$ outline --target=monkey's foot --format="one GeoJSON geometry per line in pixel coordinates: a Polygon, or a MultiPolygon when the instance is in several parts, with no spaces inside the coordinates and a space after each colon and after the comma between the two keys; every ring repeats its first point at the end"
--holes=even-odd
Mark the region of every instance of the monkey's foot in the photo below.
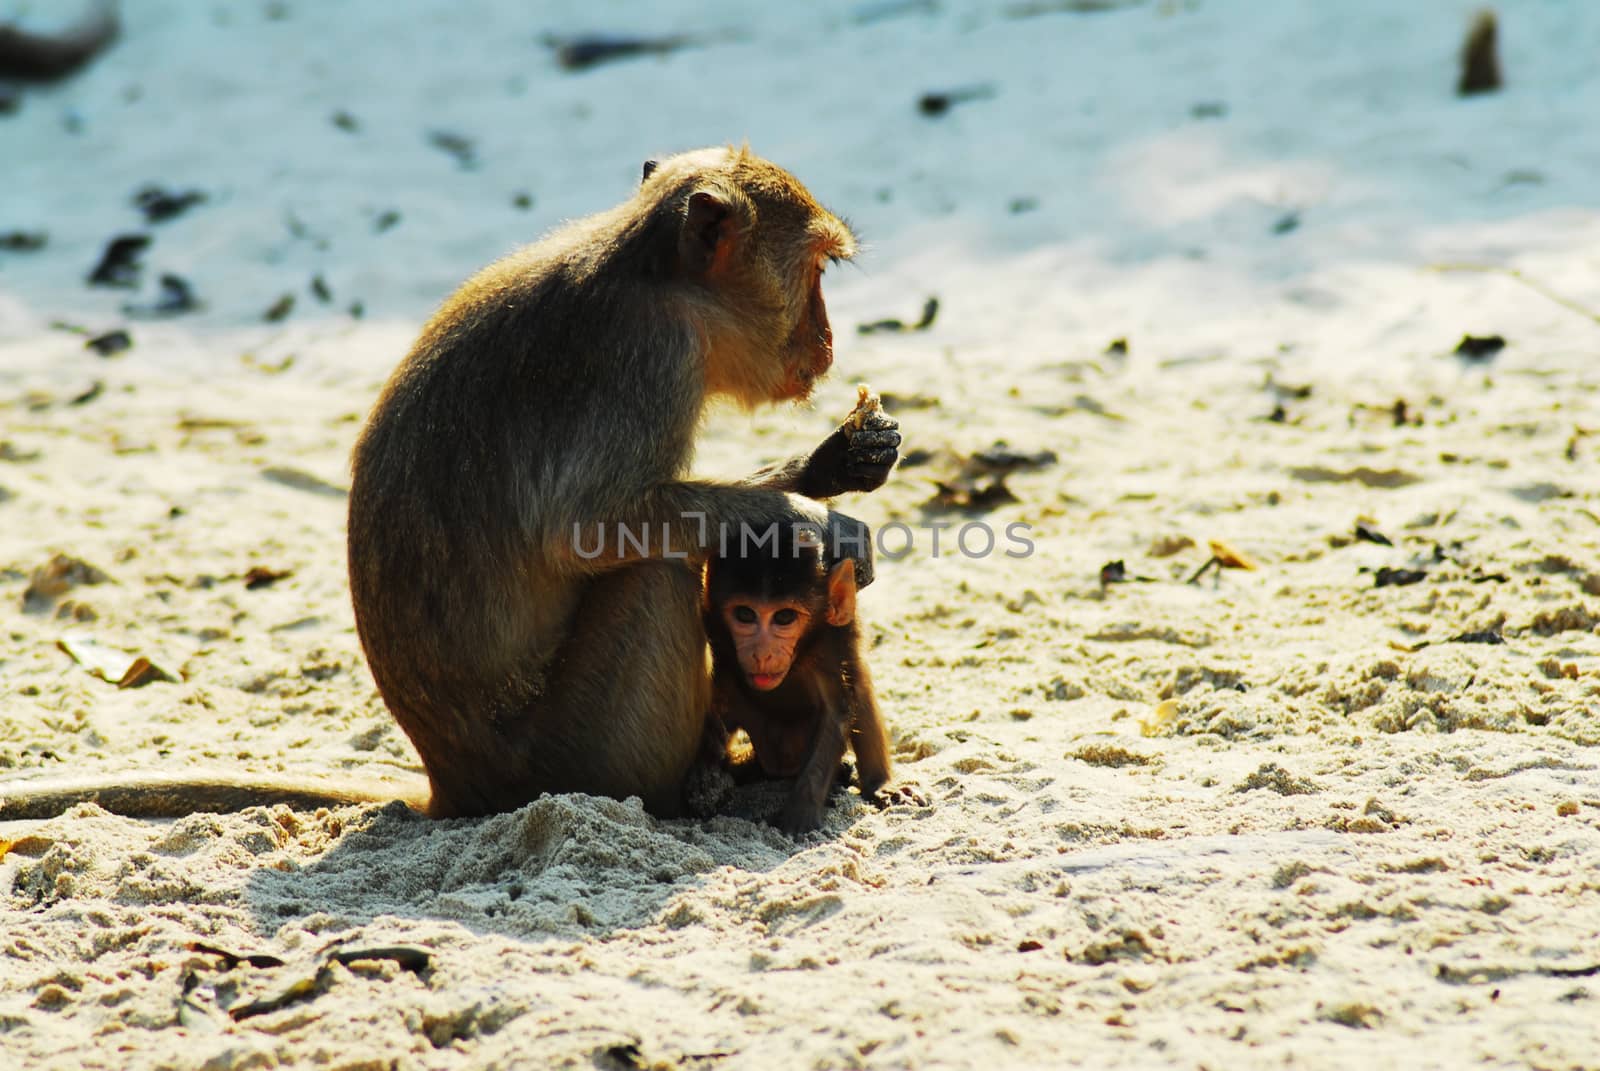
{"type": "Polygon", "coordinates": [[[791,799],[772,820],[772,824],[783,832],[792,836],[796,836],[816,830],[822,826],[825,807],[807,800],[795,800],[791,799]]]}
{"type": "Polygon", "coordinates": [[[683,787],[683,800],[686,814],[699,819],[709,818],[721,812],[731,801],[736,783],[735,775],[724,764],[712,762],[696,762],[685,775],[683,787]]]}
{"type": "Polygon", "coordinates": [[[912,783],[901,783],[887,788],[881,788],[873,792],[865,794],[865,798],[880,810],[900,805],[919,807],[928,807],[928,800],[921,792],[918,786],[912,783]]]}

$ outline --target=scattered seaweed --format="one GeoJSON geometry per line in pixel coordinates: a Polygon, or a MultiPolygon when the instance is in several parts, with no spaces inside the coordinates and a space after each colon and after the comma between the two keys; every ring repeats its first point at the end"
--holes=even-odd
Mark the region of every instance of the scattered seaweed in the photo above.
{"type": "Polygon", "coordinates": [[[114,237],[108,243],[99,260],[87,277],[89,285],[129,289],[138,288],[142,272],[141,257],[153,240],[145,234],[126,234],[114,237]]]}
{"type": "Polygon", "coordinates": [[[1497,19],[1493,10],[1486,9],[1477,13],[1470,27],[1461,52],[1461,69],[1457,87],[1458,96],[1467,96],[1496,91],[1503,86],[1497,43],[1497,19]]]}
{"type": "Polygon", "coordinates": [[[939,310],[939,299],[935,296],[930,296],[925,302],[920,318],[916,322],[909,324],[897,318],[887,318],[858,325],[858,332],[863,335],[878,333],[901,333],[927,330],[933,325],[939,310]]]}

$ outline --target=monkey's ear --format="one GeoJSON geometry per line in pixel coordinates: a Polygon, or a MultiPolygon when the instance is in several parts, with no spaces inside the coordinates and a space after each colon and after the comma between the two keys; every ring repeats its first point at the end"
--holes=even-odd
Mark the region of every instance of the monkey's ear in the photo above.
{"type": "Polygon", "coordinates": [[[649,179],[659,166],[658,161],[654,159],[648,159],[643,162],[641,184],[649,179]]]}
{"type": "Polygon", "coordinates": [[[855,564],[853,559],[845,558],[830,569],[827,582],[828,596],[827,622],[834,626],[848,625],[854,620],[856,592],[855,564]]]}
{"type": "Polygon", "coordinates": [[[709,271],[718,260],[725,258],[732,240],[732,206],[722,194],[706,189],[699,189],[690,195],[680,238],[680,254],[684,267],[696,275],[702,275],[709,271]]]}

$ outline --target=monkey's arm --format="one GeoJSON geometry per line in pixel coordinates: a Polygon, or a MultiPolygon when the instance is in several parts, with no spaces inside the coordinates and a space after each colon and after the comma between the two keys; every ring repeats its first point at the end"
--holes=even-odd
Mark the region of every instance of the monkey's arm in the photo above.
{"type": "Polygon", "coordinates": [[[196,813],[228,813],[254,806],[284,805],[299,809],[402,800],[414,810],[425,810],[428,797],[426,784],[392,786],[380,781],[341,781],[289,777],[155,774],[144,772],[118,779],[99,777],[0,781],[0,821],[52,818],[81,803],[92,802],[113,813],[133,818],[174,818],[196,813]]]}
{"type": "Polygon", "coordinates": [[[775,824],[784,831],[793,834],[815,830],[822,825],[828,791],[833,785],[847,746],[847,710],[836,701],[829,701],[822,711],[809,752],[775,824]]]}
{"type": "Polygon", "coordinates": [[[51,81],[69,74],[111,43],[120,31],[114,3],[103,2],[79,23],[54,36],[30,33],[11,24],[0,24],[0,76],[39,81],[51,81]]]}
{"type": "Polygon", "coordinates": [[[863,796],[872,797],[893,776],[886,729],[876,701],[873,685],[860,651],[859,626],[854,629],[849,655],[842,660],[843,696],[850,728],[849,743],[855,757],[860,788],[863,796]]]}
{"type": "Polygon", "coordinates": [[[869,492],[883,486],[899,458],[898,450],[902,440],[896,421],[879,411],[858,428],[848,419],[808,455],[789,459],[758,471],[744,481],[749,485],[796,493],[813,499],[826,500],[848,492],[869,492]]]}
{"type": "Polygon", "coordinates": [[[871,535],[864,523],[835,512],[797,494],[746,484],[725,485],[706,481],[685,481],[659,485],[606,511],[594,510],[595,520],[574,523],[567,531],[556,533],[562,559],[583,572],[602,572],[647,559],[682,559],[695,564],[710,554],[736,551],[742,545],[759,549],[771,526],[805,526],[824,534],[834,555],[844,553],[855,559],[858,585],[863,587],[873,579],[871,535]]]}

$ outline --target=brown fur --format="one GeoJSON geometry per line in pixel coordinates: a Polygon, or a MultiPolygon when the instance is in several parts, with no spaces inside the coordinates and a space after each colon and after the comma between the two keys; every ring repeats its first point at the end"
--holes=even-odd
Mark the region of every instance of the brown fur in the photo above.
{"type": "Polygon", "coordinates": [[[718,557],[708,564],[704,621],[714,660],[713,701],[706,729],[707,757],[718,762],[726,756],[731,732],[742,729],[749,737],[756,764],[766,777],[796,779],[776,823],[793,834],[820,827],[827,797],[847,748],[854,751],[862,794],[872,798],[892,775],[887,736],[861,649],[859,622],[854,610],[854,568],[848,558],[829,570],[816,553],[791,554],[781,543],[776,556],[718,557]],[[809,628],[796,645],[794,659],[781,683],[766,692],[752,688],[740,666],[723,610],[743,599],[760,600],[765,610],[783,603],[807,615],[809,628]]]}
{"type": "Polygon", "coordinates": [[[791,175],[745,151],[713,148],[662,160],[623,205],[576,223],[482,271],[445,303],[387,385],[355,450],[349,531],[350,582],[361,639],[381,693],[428,768],[435,815],[477,814],[515,807],[546,791],[638,795],[657,813],[676,813],[683,775],[697,752],[710,684],[699,618],[699,561],[720,526],[825,521],[825,511],[792,491],[832,492],[850,462],[829,454],[827,473],[807,461],[734,486],[687,479],[694,438],[709,396],[727,394],[747,406],[804,396],[831,361],[831,340],[818,280],[823,259],[853,255],[855,239],[791,175]],[[673,560],[655,537],[644,553],[610,539],[592,560],[575,551],[573,538],[616,523],[668,536],[673,560]]]}

